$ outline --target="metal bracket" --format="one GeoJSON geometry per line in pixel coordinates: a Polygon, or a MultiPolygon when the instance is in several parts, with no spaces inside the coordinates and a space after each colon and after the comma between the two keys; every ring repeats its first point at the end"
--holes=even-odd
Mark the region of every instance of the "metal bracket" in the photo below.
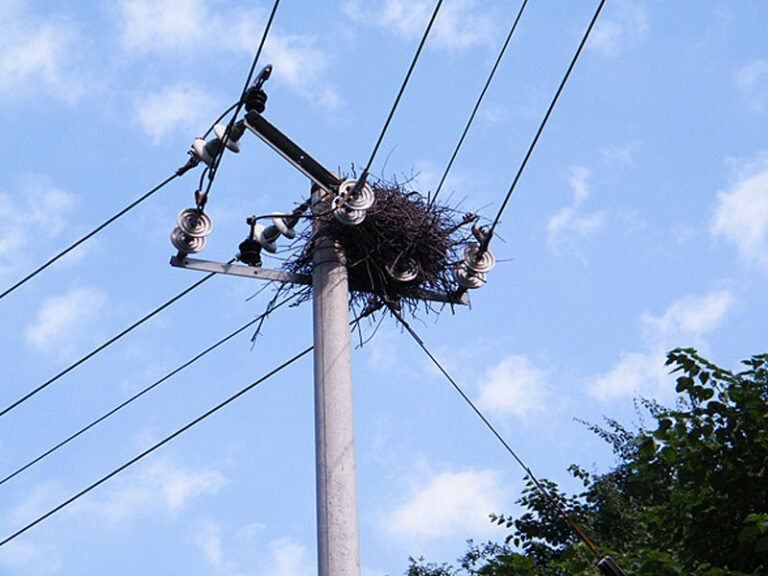
{"type": "Polygon", "coordinates": [[[245,115],[245,126],[316,184],[328,192],[331,193],[339,187],[341,180],[325,168],[311,156],[257,112],[253,110],[245,115]]]}
{"type": "MultiPolygon", "coordinates": [[[[177,256],[173,256],[170,261],[171,266],[204,272],[238,276],[268,281],[287,282],[305,285],[310,285],[312,281],[310,276],[276,270],[231,263],[225,263],[177,256]]],[[[469,305],[469,298],[466,292],[459,292],[431,291],[421,290],[416,293],[416,297],[423,300],[458,305],[469,305]]]]}
{"type": "Polygon", "coordinates": [[[311,284],[311,277],[306,275],[301,275],[283,271],[276,270],[231,263],[224,263],[198,259],[194,259],[185,257],[173,256],[171,259],[170,264],[175,267],[211,273],[217,273],[258,279],[268,281],[288,282],[306,285],[311,284]]]}

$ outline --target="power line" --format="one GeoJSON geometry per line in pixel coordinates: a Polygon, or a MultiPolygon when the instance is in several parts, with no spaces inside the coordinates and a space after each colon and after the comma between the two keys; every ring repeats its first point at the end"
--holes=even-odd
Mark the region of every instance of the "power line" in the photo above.
{"type": "MultiPolygon", "coordinates": [[[[199,163],[198,159],[192,157],[189,162],[177,170],[174,174],[109,218],[90,232],[60,252],[23,278],[8,288],[0,294],[0,300],[10,294],[67,254],[85,242],[150,197],[173,180],[182,175],[199,163]]],[[[255,57],[252,63],[243,91],[244,95],[251,81],[257,62],[262,50],[277,9],[281,0],[276,0],[271,13],[255,57]]],[[[209,180],[206,194],[210,189],[223,154],[223,146],[214,160],[213,166],[209,173],[209,180]]],[[[220,116],[218,121],[234,108],[235,111],[229,125],[233,124],[244,103],[244,98],[240,97],[240,101],[230,107],[220,116]]],[[[210,132],[210,128],[206,133],[210,132]]]]}
{"type": "MultiPolygon", "coordinates": [[[[242,91],[241,96],[238,102],[234,107],[234,112],[227,126],[227,130],[225,134],[227,135],[236,122],[237,117],[245,103],[245,97],[252,80],[257,64],[271,28],[280,0],[275,0],[269,17],[253,60],[242,91]]],[[[225,146],[221,146],[214,158],[208,175],[208,183],[203,197],[207,198],[218,170],[219,166],[224,155],[225,146]]]]}
{"type": "Polygon", "coordinates": [[[423,48],[442,4],[443,0],[438,0],[424,33],[420,41],[416,52],[414,56],[391,109],[368,161],[355,188],[357,192],[363,186],[374,161],[376,155],[382,142],[408,83],[411,75],[420,57],[423,48]]]}
{"type": "Polygon", "coordinates": [[[2,417],[46,388],[105,349],[173,304],[216,275],[213,271],[181,292],[123,330],[45,382],[29,392],[5,408],[0,413],[0,417],[2,417]]]}
{"type": "Polygon", "coordinates": [[[255,324],[261,322],[276,310],[298,296],[298,294],[294,294],[277,303],[270,302],[266,311],[208,347],[161,378],[143,389],[58,443],[49,449],[17,469],[0,480],[1,485],[12,479],[47,457],[129,405],[207,355],[255,324]]]}
{"type": "Polygon", "coordinates": [[[101,224],[60,252],[0,294],[0,300],[36,276],[64,256],[88,240],[118,219],[140,204],[178,177],[194,166],[198,162],[189,160],[195,164],[188,163],[183,167],[178,169],[175,173],[116,213],[101,224]]]}
{"type": "Polygon", "coordinates": [[[548,121],[577,61],[579,58],[605,3],[605,0],[601,0],[587,28],[563,78],[544,116],[521,164],[488,232],[485,235],[478,251],[478,255],[482,256],[487,250],[493,234],[508,203],[548,121]]]}
{"type": "Polygon", "coordinates": [[[312,351],[314,347],[310,346],[292,357],[257,380],[236,393],[165,438],[154,445],[120,466],[76,494],[26,525],[0,542],[0,548],[69,505],[147,456],[234,401],[260,384],[312,351]]]}
{"type": "MultiPolygon", "coordinates": [[[[421,220],[420,229],[426,224],[429,213],[429,208],[434,206],[450,171],[460,151],[479,110],[481,105],[497,71],[520,21],[529,0],[524,0],[521,5],[506,38],[482,89],[477,99],[470,115],[461,135],[443,172],[434,193],[428,203],[428,209],[421,220]]],[[[408,256],[413,243],[412,241],[407,249],[401,253],[408,256]]],[[[400,257],[395,260],[395,265],[400,257]]]]}
{"type": "Polygon", "coordinates": [[[442,175],[431,201],[433,206],[455,161],[473,122],[497,71],[513,36],[529,0],[524,0],[521,5],[495,62],[489,74],[481,92],[477,99],[469,118],[445,169],[442,175]]]}
{"type": "Polygon", "coordinates": [[[600,552],[580,527],[576,524],[562,507],[545,488],[531,470],[507,442],[482,412],[472,401],[454,379],[431,352],[423,341],[404,318],[394,309],[390,307],[391,312],[450,383],[468,405],[518,464],[557,513],[561,516],[596,557],[600,558],[600,552]]]}

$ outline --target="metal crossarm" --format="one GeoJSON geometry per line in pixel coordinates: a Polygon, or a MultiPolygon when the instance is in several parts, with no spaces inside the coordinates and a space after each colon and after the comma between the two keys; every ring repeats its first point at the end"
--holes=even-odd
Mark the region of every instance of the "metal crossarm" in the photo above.
{"type": "MultiPolygon", "coordinates": [[[[268,281],[287,282],[305,285],[311,284],[311,276],[298,274],[277,270],[232,263],[225,263],[185,257],[173,256],[169,264],[175,267],[204,272],[231,275],[268,281]]],[[[469,298],[466,293],[454,293],[442,291],[421,290],[417,292],[417,297],[423,300],[458,305],[469,305],[469,298]]]]}
{"type": "Polygon", "coordinates": [[[339,187],[341,180],[328,170],[256,111],[252,110],[245,115],[245,126],[316,184],[328,192],[331,193],[339,187]]]}

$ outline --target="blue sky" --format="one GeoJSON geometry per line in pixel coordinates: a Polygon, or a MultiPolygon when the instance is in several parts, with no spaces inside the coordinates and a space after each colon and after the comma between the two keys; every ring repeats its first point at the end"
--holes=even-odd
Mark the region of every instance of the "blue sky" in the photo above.
{"type": "MultiPolygon", "coordinates": [[[[768,9],[764,2],[610,0],[504,215],[493,250],[500,263],[467,308],[424,317],[413,326],[536,472],[573,488],[565,469],[571,462],[604,471],[614,462],[609,450],[575,418],[599,423],[604,415],[634,426],[642,421],[632,402],[638,395],[673,402],[675,385],[663,368],[665,350],[692,345],[726,368],[765,350],[768,261],[768,42],[764,32],[768,9]]],[[[0,7],[0,115],[5,131],[0,158],[0,288],[6,287],[183,165],[192,140],[237,99],[271,5],[263,1],[117,0],[112,2],[5,0],[0,7]]],[[[306,359],[0,550],[0,573],[11,575],[75,574],[306,575],[315,573],[312,367],[306,359]]],[[[367,346],[353,352],[362,562],[364,576],[402,574],[409,555],[444,561],[461,554],[465,539],[503,538],[488,522],[488,513],[514,511],[523,475],[397,324],[387,319],[367,346]]],[[[171,268],[169,235],[179,211],[192,205],[200,168],[174,182],[102,233],[0,302],[0,397],[4,407],[198,279],[198,273],[171,268]]],[[[365,164],[433,7],[431,2],[390,0],[303,3],[282,1],[262,62],[274,64],[266,116],[330,169],[365,164]]],[[[0,536],[5,537],[311,343],[311,311],[308,304],[273,314],[253,347],[247,332],[93,431],[0,488],[0,536]]],[[[222,276],[211,281],[0,420],[0,468],[5,475],[261,312],[270,297],[256,282],[222,276]]],[[[492,218],[507,189],[597,3],[531,0],[489,95],[448,180],[445,199],[492,218]]],[[[434,189],[519,4],[477,0],[447,0],[373,168],[378,176],[408,178],[422,192],[434,189]]],[[[247,234],[246,215],[289,209],[308,194],[308,181],[258,140],[246,134],[240,155],[226,155],[207,206],[215,226],[202,257],[224,262],[247,234]]]]}

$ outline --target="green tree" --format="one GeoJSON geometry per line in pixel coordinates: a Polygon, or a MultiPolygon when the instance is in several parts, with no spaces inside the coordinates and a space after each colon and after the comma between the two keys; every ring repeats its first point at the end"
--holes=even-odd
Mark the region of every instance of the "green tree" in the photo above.
{"type": "Polygon", "coordinates": [[[603,427],[590,428],[613,447],[620,463],[605,474],[592,474],[575,465],[568,470],[584,484],[581,494],[565,495],[554,482],[541,481],[549,494],[546,498],[529,478],[519,502],[525,512],[516,516],[492,515],[492,521],[511,529],[504,544],[471,545],[455,566],[411,559],[408,576],[567,576],[595,573],[594,557],[551,503],[550,498],[606,552],[611,554],[630,576],[692,575],[697,576],[754,576],[768,573],[768,355],[755,356],[743,362],[745,369],[734,373],[710,363],[691,349],[676,349],[668,354],[667,364],[677,376],[678,401],[671,409],[648,399],[640,402],[650,415],[653,426],[633,433],[612,419],[603,427]]]}

